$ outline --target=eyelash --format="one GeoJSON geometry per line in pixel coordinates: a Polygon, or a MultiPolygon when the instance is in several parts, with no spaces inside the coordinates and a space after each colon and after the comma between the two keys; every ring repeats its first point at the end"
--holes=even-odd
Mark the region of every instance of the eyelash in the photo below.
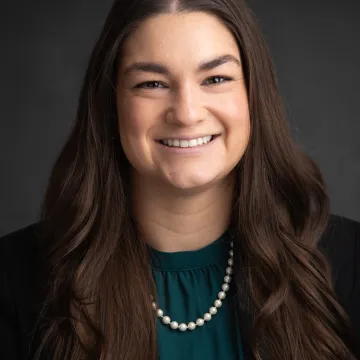
{"type": "MultiPolygon", "coordinates": [[[[148,81],[139,84],[134,87],[137,88],[153,89],[157,89],[160,87],[145,87],[144,85],[152,84],[156,83],[161,84],[161,82],[157,81],[148,81]]],[[[220,78],[224,79],[225,81],[212,84],[213,85],[220,85],[220,84],[228,82],[233,80],[233,78],[225,76],[221,76],[217,75],[219,76],[212,76],[205,80],[208,81],[209,79],[220,78]]]]}

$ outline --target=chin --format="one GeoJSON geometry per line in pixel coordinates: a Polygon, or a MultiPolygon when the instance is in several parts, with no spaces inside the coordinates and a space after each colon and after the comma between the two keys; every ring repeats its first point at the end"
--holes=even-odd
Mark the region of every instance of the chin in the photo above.
{"type": "Polygon", "coordinates": [[[204,176],[204,174],[201,176],[184,176],[184,174],[173,174],[171,177],[171,173],[167,179],[167,183],[172,187],[178,190],[183,191],[196,191],[203,190],[215,184],[218,177],[214,176],[204,176]]]}

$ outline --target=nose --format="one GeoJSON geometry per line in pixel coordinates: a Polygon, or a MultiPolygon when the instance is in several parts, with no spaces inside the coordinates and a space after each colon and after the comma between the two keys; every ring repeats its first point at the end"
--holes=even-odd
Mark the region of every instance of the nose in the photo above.
{"type": "Polygon", "coordinates": [[[205,119],[205,110],[202,103],[201,98],[200,90],[196,89],[196,87],[190,84],[188,84],[178,88],[174,93],[171,106],[166,115],[167,123],[179,126],[191,126],[205,119]]]}

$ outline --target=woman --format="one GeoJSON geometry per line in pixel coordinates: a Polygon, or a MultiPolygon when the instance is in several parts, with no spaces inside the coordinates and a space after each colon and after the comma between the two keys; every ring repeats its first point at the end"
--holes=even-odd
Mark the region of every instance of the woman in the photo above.
{"type": "Polygon", "coordinates": [[[360,303],[360,286],[358,277],[360,223],[330,214],[326,186],[318,167],[291,139],[268,50],[250,13],[243,2],[227,0],[122,0],[114,3],[91,56],[80,98],[76,124],[53,170],[43,206],[42,221],[4,237],[2,241],[1,331],[3,359],[140,359],[245,359],[348,360],[357,358],[360,324],[356,303],[360,303]]]}

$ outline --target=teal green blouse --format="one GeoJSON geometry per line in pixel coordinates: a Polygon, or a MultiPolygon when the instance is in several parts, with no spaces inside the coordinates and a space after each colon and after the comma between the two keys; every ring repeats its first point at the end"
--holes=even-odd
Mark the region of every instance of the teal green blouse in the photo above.
{"type": "MultiPolygon", "coordinates": [[[[164,316],[169,316],[174,321],[187,324],[192,321],[196,323],[197,319],[204,316],[217,298],[224,280],[230,248],[230,241],[227,231],[212,243],[199,250],[168,253],[159,251],[149,246],[153,274],[157,288],[158,302],[158,307],[164,311],[164,316]]],[[[234,288],[230,282],[230,288],[221,306],[209,322],[205,322],[203,326],[183,332],[171,329],[169,325],[162,324],[161,318],[157,318],[157,328],[159,360],[197,360],[201,359],[212,360],[243,360],[243,354],[240,330],[235,308],[234,288]]]]}

